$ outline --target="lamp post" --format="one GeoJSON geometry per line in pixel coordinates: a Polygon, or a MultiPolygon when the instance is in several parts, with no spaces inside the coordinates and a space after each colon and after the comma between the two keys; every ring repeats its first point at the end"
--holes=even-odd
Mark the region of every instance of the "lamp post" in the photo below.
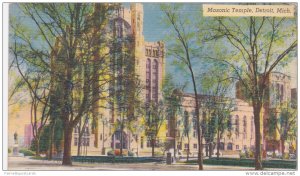
{"type": "Polygon", "coordinates": [[[100,114],[100,116],[102,123],[103,127],[102,138],[102,155],[105,155],[104,138],[105,136],[105,126],[107,123],[107,119],[102,116],[104,115],[100,114]]]}

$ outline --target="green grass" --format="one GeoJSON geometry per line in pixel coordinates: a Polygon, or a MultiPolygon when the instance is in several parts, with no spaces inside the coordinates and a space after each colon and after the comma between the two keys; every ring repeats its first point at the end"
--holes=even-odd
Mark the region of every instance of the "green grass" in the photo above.
{"type": "MultiPolygon", "coordinates": [[[[206,159],[202,162],[205,164],[210,165],[215,165],[234,166],[253,167],[254,167],[254,160],[252,159],[244,159],[226,158],[220,158],[218,161],[217,158],[212,158],[210,159],[206,159]]],[[[263,167],[266,168],[281,168],[296,169],[297,167],[297,163],[296,161],[280,160],[264,160],[263,163],[263,167]]],[[[183,163],[190,164],[197,164],[197,160],[192,160],[183,163]]]]}

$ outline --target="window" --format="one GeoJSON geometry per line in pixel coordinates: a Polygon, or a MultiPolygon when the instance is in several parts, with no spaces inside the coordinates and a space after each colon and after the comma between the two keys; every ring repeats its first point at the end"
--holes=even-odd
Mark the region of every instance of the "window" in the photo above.
{"type": "Polygon", "coordinates": [[[195,116],[193,119],[193,129],[196,130],[197,128],[197,121],[195,116]]]}
{"type": "Polygon", "coordinates": [[[193,148],[196,149],[197,149],[197,144],[193,144],[193,148]]]}
{"type": "Polygon", "coordinates": [[[232,116],[230,114],[228,122],[228,130],[231,131],[232,129],[232,116]]]}
{"type": "Polygon", "coordinates": [[[220,150],[224,150],[224,143],[222,142],[220,142],[219,147],[220,150]]]}
{"type": "Polygon", "coordinates": [[[236,131],[236,136],[238,139],[239,135],[239,117],[240,116],[236,115],[236,121],[235,122],[236,128],[235,133],[236,131]]]}
{"type": "Polygon", "coordinates": [[[76,137],[74,137],[74,146],[77,146],[78,144],[78,138],[76,137]]]}
{"type": "Polygon", "coordinates": [[[228,143],[227,146],[227,150],[232,150],[232,146],[233,144],[232,143],[228,143]]]}
{"type": "Polygon", "coordinates": [[[147,139],[147,148],[148,148],[152,147],[151,142],[151,138],[149,136],[147,139]]]}
{"type": "Polygon", "coordinates": [[[118,38],[122,38],[123,36],[123,32],[122,23],[121,22],[117,22],[116,27],[116,33],[118,38]]]}
{"type": "Polygon", "coordinates": [[[247,119],[245,115],[243,118],[243,138],[246,139],[247,135],[247,119]]]}
{"type": "Polygon", "coordinates": [[[177,148],[180,150],[182,150],[182,142],[178,142],[177,144],[177,148]]]}
{"type": "Polygon", "coordinates": [[[152,97],[155,102],[158,102],[158,61],[156,60],[155,59],[153,63],[152,74],[152,85],[153,83],[152,87],[153,91],[152,89],[152,97]]]}
{"type": "Polygon", "coordinates": [[[82,138],[82,145],[85,146],[89,146],[90,144],[90,139],[88,138],[84,138],[86,137],[82,138]]]}
{"type": "Polygon", "coordinates": [[[100,135],[100,139],[101,141],[103,137],[101,133],[100,135]]]}
{"type": "Polygon", "coordinates": [[[187,111],[184,111],[184,128],[187,129],[189,124],[189,115],[187,111]]]}
{"type": "Polygon", "coordinates": [[[239,145],[236,145],[236,150],[239,150],[239,145]]]}
{"type": "Polygon", "coordinates": [[[197,135],[196,130],[194,130],[193,133],[193,137],[196,138],[197,137],[196,133],[197,135]]]}
{"type": "Polygon", "coordinates": [[[146,64],[146,102],[150,102],[151,98],[151,61],[148,57],[146,64]]]}
{"type": "Polygon", "coordinates": [[[185,143],[187,144],[184,145],[186,150],[187,149],[189,148],[189,144],[185,143]]]}
{"type": "Polygon", "coordinates": [[[141,148],[145,147],[144,146],[144,137],[141,137],[141,148]]]}
{"type": "Polygon", "coordinates": [[[251,122],[251,140],[253,138],[254,126],[254,117],[252,115],[251,122]]]}

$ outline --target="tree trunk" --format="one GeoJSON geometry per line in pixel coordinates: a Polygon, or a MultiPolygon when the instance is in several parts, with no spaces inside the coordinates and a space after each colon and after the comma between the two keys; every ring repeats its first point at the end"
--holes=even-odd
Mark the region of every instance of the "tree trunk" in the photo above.
{"type": "Polygon", "coordinates": [[[77,148],[77,156],[80,156],[81,154],[80,150],[81,150],[82,136],[81,134],[80,136],[80,129],[79,131],[78,139],[77,148]]]}
{"type": "Polygon", "coordinates": [[[155,155],[155,141],[153,137],[151,141],[152,149],[152,157],[156,156],[155,155]]]}
{"type": "Polygon", "coordinates": [[[285,145],[284,147],[285,140],[282,138],[281,137],[280,143],[281,147],[280,145],[282,157],[284,160],[284,155],[285,145]]]}
{"type": "Polygon", "coordinates": [[[209,158],[211,158],[213,153],[213,146],[211,141],[209,144],[209,158]]]}
{"type": "Polygon", "coordinates": [[[48,160],[52,160],[52,154],[53,156],[52,150],[53,152],[53,146],[54,132],[54,124],[52,124],[51,127],[51,132],[49,146],[49,153],[48,160]]]}
{"type": "Polygon", "coordinates": [[[261,127],[260,129],[261,123],[260,116],[261,106],[257,104],[259,103],[253,102],[254,119],[255,127],[255,149],[256,147],[255,154],[255,170],[262,170],[262,159],[261,142],[262,138],[261,131],[261,127]]]}
{"type": "Polygon", "coordinates": [[[37,158],[40,154],[40,140],[38,135],[36,138],[36,156],[37,158]]]}
{"type": "MultiPolygon", "coordinates": [[[[123,127],[121,127],[121,138],[120,138],[120,156],[123,156],[123,127]]],[[[122,122],[123,123],[123,122],[122,122]]],[[[123,124],[122,124],[123,125],[123,124]]]]}
{"type": "Polygon", "coordinates": [[[71,147],[72,143],[71,145],[72,139],[72,127],[68,126],[65,126],[64,135],[64,149],[62,165],[72,165],[71,156],[71,147]]]}
{"type": "Polygon", "coordinates": [[[217,134],[217,160],[219,160],[220,152],[220,132],[218,129],[217,134]]]}

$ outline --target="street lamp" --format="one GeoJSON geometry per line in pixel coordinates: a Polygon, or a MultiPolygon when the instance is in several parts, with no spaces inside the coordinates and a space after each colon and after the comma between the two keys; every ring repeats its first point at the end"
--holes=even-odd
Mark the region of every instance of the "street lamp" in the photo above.
{"type": "Polygon", "coordinates": [[[105,135],[104,133],[105,133],[104,129],[106,124],[107,124],[107,119],[102,116],[104,115],[100,114],[100,118],[102,122],[103,127],[102,138],[102,155],[106,155],[105,154],[104,139],[105,135]]]}

